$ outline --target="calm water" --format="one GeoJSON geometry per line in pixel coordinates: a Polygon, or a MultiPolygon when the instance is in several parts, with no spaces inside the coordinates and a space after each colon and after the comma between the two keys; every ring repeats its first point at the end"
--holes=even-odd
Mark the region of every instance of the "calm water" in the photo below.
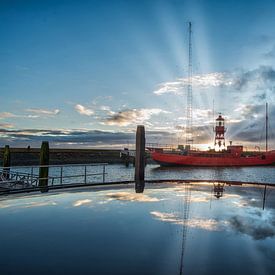
{"type": "MultiPolygon", "coordinates": [[[[146,179],[152,179],[156,180],[161,179],[173,179],[208,180],[220,180],[252,182],[275,183],[275,166],[259,167],[226,168],[203,168],[181,167],[172,167],[166,168],[151,164],[146,166],[146,179]]],[[[126,181],[134,179],[134,166],[127,167],[121,164],[106,165],[106,174],[105,181],[126,181]]],[[[63,176],[82,175],[78,177],[63,179],[63,183],[67,183],[84,182],[83,173],[84,175],[84,167],[68,167],[63,169],[63,176]]],[[[102,175],[90,176],[86,177],[88,182],[102,182],[102,176],[103,166],[93,166],[91,167],[87,167],[87,173],[93,174],[94,173],[98,173],[102,175]]],[[[55,168],[50,170],[50,176],[60,176],[60,168],[55,168]]],[[[30,173],[30,170],[17,168],[19,170],[30,173]]],[[[59,184],[58,178],[53,184],[59,184]]],[[[38,174],[38,169],[33,172],[38,174]]]]}
{"type": "MultiPolygon", "coordinates": [[[[275,188],[268,187],[265,209],[262,209],[263,187],[225,186],[220,198],[215,198],[214,185],[205,183],[197,184],[168,184],[147,184],[143,194],[135,194],[133,185],[93,188],[64,193],[54,192],[29,196],[12,196],[0,198],[0,233],[1,253],[0,262],[1,274],[128,274],[165,274],[207,274],[275,274],[275,188]]],[[[165,174],[170,172],[159,172],[165,174]]]]}

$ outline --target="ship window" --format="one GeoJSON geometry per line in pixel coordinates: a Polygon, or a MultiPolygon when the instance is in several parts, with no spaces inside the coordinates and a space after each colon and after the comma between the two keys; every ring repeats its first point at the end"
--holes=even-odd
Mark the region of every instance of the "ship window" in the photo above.
{"type": "Polygon", "coordinates": [[[266,158],[265,155],[262,155],[261,159],[262,158],[264,160],[266,158]]]}

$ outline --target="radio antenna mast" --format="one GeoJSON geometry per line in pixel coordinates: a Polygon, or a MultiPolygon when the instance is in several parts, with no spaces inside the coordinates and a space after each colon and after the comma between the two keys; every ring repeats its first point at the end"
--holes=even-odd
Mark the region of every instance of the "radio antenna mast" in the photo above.
{"type": "Polygon", "coordinates": [[[186,145],[190,145],[190,148],[193,144],[193,140],[192,125],[192,23],[190,22],[188,23],[189,37],[189,44],[188,63],[188,76],[187,95],[187,103],[186,114],[187,118],[186,123],[186,145]]]}

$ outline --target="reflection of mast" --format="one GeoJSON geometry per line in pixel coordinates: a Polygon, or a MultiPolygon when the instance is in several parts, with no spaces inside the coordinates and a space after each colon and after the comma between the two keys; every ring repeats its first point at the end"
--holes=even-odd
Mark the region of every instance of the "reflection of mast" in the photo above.
{"type": "Polygon", "coordinates": [[[191,41],[192,35],[192,25],[190,21],[189,23],[189,45],[188,64],[188,77],[187,94],[187,98],[186,117],[187,115],[186,122],[186,144],[191,146],[193,143],[192,124],[192,39],[191,41]]]}
{"type": "Polygon", "coordinates": [[[187,233],[188,225],[189,214],[190,202],[191,192],[191,188],[189,183],[185,183],[184,194],[184,201],[183,208],[184,206],[183,213],[183,218],[182,237],[182,245],[181,249],[180,268],[180,274],[182,275],[183,273],[183,262],[185,247],[187,233]]]}
{"type": "Polygon", "coordinates": [[[266,129],[266,138],[265,136],[266,140],[266,153],[268,150],[268,103],[266,103],[266,126],[265,124],[266,128],[265,131],[266,129]]]}

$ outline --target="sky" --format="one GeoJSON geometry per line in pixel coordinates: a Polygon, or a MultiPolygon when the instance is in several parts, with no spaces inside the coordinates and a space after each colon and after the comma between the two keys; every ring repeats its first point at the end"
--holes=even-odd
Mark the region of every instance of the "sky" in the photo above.
{"type": "Polygon", "coordinates": [[[265,103],[269,103],[270,146],[275,148],[275,96],[275,16],[275,2],[271,0],[229,0],[225,1],[215,0],[150,0],[76,1],[46,0],[42,1],[26,0],[0,0],[0,146],[7,144],[14,147],[39,147],[42,140],[49,140],[51,147],[70,148],[120,148],[134,143],[136,125],[141,124],[145,125],[147,143],[184,144],[186,119],[186,99],[188,64],[188,22],[192,21],[193,109],[193,124],[194,144],[202,149],[213,145],[213,104],[215,118],[220,112],[226,119],[226,143],[233,139],[233,144],[244,144],[246,148],[264,147],[265,103]]]}

